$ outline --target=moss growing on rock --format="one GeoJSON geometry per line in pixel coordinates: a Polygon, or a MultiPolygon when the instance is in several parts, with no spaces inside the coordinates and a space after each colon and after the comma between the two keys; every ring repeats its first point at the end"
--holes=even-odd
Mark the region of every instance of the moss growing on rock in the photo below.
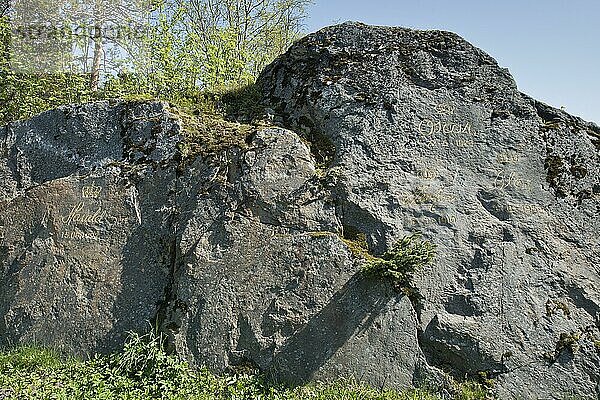
{"type": "Polygon", "coordinates": [[[228,148],[234,147],[247,148],[247,139],[256,131],[256,127],[249,125],[229,122],[212,116],[197,116],[188,114],[180,111],[176,113],[182,124],[183,141],[179,145],[180,150],[184,158],[189,158],[199,155],[205,155],[213,153],[217,153],[228,148]]]}
{"type": "Polygon", "coordinates": [[[377,258],[372,255],[369,251],[369,247],[366,235],[365,233],[352,226],[344,226],[343,233],[343,237],[341,238],[355,257],[369,262],[375,261],[377,258]]]}
{"type": "Polygon", "coordinates": [[[260,93],[254,84],[247,86],[213,93],[205,92],[199,94],[195,97],[182,99],[176,103],[170,103],[170,112],[181,121],[183,140],[180,144],[180,150],[184,159],[192,158],[198,155],[204,155],[213,154],[232,147],[246,148],[250,137],[259,129],[274,126],[265,115],[264,110],[260,103],[260,93]]]}

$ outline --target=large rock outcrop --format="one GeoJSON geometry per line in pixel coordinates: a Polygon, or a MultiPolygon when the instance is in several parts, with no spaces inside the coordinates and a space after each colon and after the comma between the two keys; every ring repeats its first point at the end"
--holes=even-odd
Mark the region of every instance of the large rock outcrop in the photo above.
{"type": "MultiPolygon", "coordinates": [[[[259,83],[273,112],[289,127],[315,142],[314,153],[323,157],[325,173],[339,176],[334,191],[340,224],[366,233],[372,251],[379,254],[403,234],[419,230],[439,246],[436,264],[415,278],[423,298],[410,315],[378,314],[384,320],[395,318],[394,326],[416,331],[417,347],[405,348],[392,358],[387,358],[395,344],[371,339],[389,334],[374,322],[366,332],[372,348],[380,348],[378,379],[383,380],[397,364],[418,360],[461,377],[481,370],[496,378],[500,394],[509,398],[562,397],[567,395],[600,396],[600,356],[598,339],[600,323],[600,128],[520,94],[510,74],[491,58],[456,35],[438,31],[421,32],[398,28],[369,27],[359,24],[348,24],[323,30],[300,41],[262,73],[259,83]]],[[[391,379],[404,384],[401,374],[391,379]]]]}
{"type": "Polygon", "coordinates": [[[182,152],[182,124],[164,103],[104,103],[64,107],[0,129],[0,347],[33,340],[80,354],[117,349],[127,330],[143,330],[150,320],[170,336],[172,348],[192,361],[218,371],[249,362],[276,379],[294,382],[348,376],[399,387],[422,383],[443,384],[445,373],[460,378],[486,373],[502,398],[562,398],[575,394],[589,399],[600,397],[600,128],[520,94],[511,76],[489,56],[452,33],[377,27],[351,23],[328,28],[302,39],[264,71],[258,82],[266,112],[280,127],[258,128],[234,145],[186,158],[182,152]],[[347,245],[361,233],[365,234],[371,254],[381,254],[397,240],[418,230],[439,248],[434,265],[416,272],[413,284],[421,296],[405,296],[386,281],[361,274],[361,262],[347,245]]]}
{"type": "Polygon", "coordinates": [[[169,254],[172,224],[166,217],[177,175],[177,147],[179,126],[160,103],[143,105],[109,104],[105,102],[62,108],[0,129],[0,262],[0,347],[31,340],[82,355],[98,350],[118,348],[127,330],[146,330],[164,296],[164,289],[169,281],[169,254]]]}

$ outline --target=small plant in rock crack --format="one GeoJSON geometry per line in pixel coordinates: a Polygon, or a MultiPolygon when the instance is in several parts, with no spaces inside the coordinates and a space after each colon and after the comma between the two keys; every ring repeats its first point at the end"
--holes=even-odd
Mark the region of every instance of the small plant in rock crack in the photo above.
{"type": "Polygon", "coordinates": [[[405,237],[400,240],[389,250],[384,253],[381,257],[377,257],[367,263],[363,268],[364,272],[371,275],[384,277],[391,279],[397,289],[406,290],[413,289],[411,285],[414,272],[419,269],[431,264],[435,256],[436,246],[427,240],[422,240],[419,232],[405,237]]]}
{"type": "Polygon", "coordinates": [[[187,364],[176,357],[165,352],[165,342],[167,338],[164,334],[152,331],[144,335],[140,335],[134,332],[130,332],[124,347],[123,351],[113,354],[102,359],[105,371],[111,371],[113,375],[126,376],[131,379],[148,381],[149,380],[157,381],[168,380],[176,377],[182,374],[187,367],[187,364]]]}

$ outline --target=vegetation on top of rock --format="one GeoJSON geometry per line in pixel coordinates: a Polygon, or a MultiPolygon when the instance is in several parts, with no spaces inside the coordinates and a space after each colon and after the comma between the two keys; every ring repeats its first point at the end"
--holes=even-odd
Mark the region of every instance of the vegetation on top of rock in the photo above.
{"type": "Polygon", "coordinates": [[[189,159],[199,154],[205,155],[218,152],[231,147],[246,148],[248,138],[261,127],[271,126],[270,122],[264,114],[264,109],[260,105],[258,92],[254,84],[244,86],[220,92],[203,92],[187,98],[181,98],[170,103],[170,112],[181,120],[184,140],[179,145],[184,159],[189,159]]]}
{"type": "MultiPolygon", "coordinates": [[[[63,54],[64,70],[40,71],[14,55],[15,41],[11,39],[17,26],[12,26],[11,15],[19,12],[13,4],[0,8],[0,125],[26,118],[61,105],[132,96],[138,96],[176,102],[194,97],[205,92],[220,92],[252,83],[261,70],[289,47],[301,34],[302,22],[307,16],[307,7],[312,0],[240,1],[218,2],[211,0],[192,0],[184,2],[167,0],[156,3],[151,9],[136,9],[121,11],[133,18],[137,14],[138,34],[136,45],[127,45],[103,35],[104,30],[97,30],[89,42],[84,41],[71,43],[73,54],[63,54]],[[95,49],[90,55],[86,49],[90,46],[95,49]]],[[[73,10],[65,16],[59,8],[60,20],[77,25],[81,23],[73,10]]],[[[94,20],[92,26],[105,24],[106,20],[94,20]]],[[[122,15],[113,15],[116,25],[122,20],[122,15]]]]}
{"type": "Polygon", "coordinates": [[[180,150],[185,160],[196,155],[212,153],[234,146],[245,147],[245,141],[248,135],[256,129],[252,125],[242,124],[227,121],[217,115],[205,114],[200,113],[193,109],[188,109],[172,104],[170,110],[181,122],[183,138],[179,145],[180,150]]]}

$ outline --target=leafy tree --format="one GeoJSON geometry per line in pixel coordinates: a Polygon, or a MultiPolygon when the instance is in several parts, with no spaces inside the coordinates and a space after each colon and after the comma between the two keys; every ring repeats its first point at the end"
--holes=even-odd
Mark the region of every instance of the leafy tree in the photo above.
{"type": "MultiPolygon", "coordinates": [[[[126,25],[133,21],[127,17],[127,10],[143,0],[87,0],[93,7],[80,12],[77,8],[79,0],[62,0],[59,9],[52,11],[63,16],[66,24],[74,24],[79,19],[92,29],[93,37],[83,36],[75,38],[74,46],[77,50],[61,61],[69,67],[51,73],[46,71],[34,73],[14,68],[15,60],[10,58],[10,40],[9,1],[0,0],[0,118],[0,125],[67,103],[114,97],[141,96],[186,103],[197,101],[208,91],[220,93],[250,84],[264,67],[287,48],[300,34],[307,7],[313,0],[154,0],[153,8],[135,16],[134,22],[144,22],[140,37],[109,38],[107,25],[126,25]],[[104,78],[100,76],[101,68],[106,68],[104,78]],[[109,2],[122,4],[111,8],[109,2]],[[112,57],[107,56],[112,48],[112,57]]],[[[31,0],[45,4],[50,0],[31,0]]]]}
{"type": "MultiPolygon", "coordinates": [[[[214,91],[245,86],[251,83],[264,67],[280,54],[300,36],[303,21],[306,16],[306,8],[313,0],[160,0],[148,17],[149,29],[142,45],[129,53],[134,65],[132,73],[138,75],[137,81],[147,92],[158,96],[172,98],[201,89],[214,91]]],[[[119,81],[112,80],[113,88],[119,81]]]]}
{"type": "Polygon", "coordinates": [[[311,0],[185,0],[186,16],[192,33],[196,38],[194,51],[204,65],[200,79],[206,87],[235,86],[246,84],[278,55],[285,51],[290,44],[299,37],[307,6],[313,4],[311,0]]]}
{"type": "Polygon", "coordinates": [[[37,113],[62,104],[87,101],[91,99],[86,83],[87,76],[69,72],[57,73],[29,71],[25,68],[20,68],[18,58],[11,58],[11,28],[8,10],[9,10],[7,1],[4,6],[0,5],[0,10],[3,14],[0,18],[0,125],[19,119],[26,118],[37,113]]]}
{"type": "MultiPolygon", "coordinates": [[[[145,2],[141,0],[92,0],[92,4],[86,4],[90,0],[82,2],[78,9],[77,21],[93,28],[93,35],[84,39],[82,43],[86,50],[90,50],[92,55],[89,60],[88,51],[84,52],[83,64],[86,72],[90,72],[90,90],[97,91],[99,87],[102,62],[105,64],[116,61],[121,48],[133,38],[120,38],[123,33],[134,33],[127,29],[133,26],[139,29],[143,27],[141,23],[145,14],[145,2]],[[113,57],[109,57],[108,47],[113,48],[113,57]]],[[[113,69],[118,65],[112,64],[113,69]]]]}
{"type": "Polygon", "coordinates": [[[160,3],[150,16],[146,35],[139,44],[138,53],[131,56],[134,68],[133,73],[139,76],[138,82],[145,92],[157,97],[172,99],[180,98],[193,95],[198,88],[198,78],[201,64],[196,60],[192,48],[195,37],[189,33],[183,7],[177,3],[164,1],[160,3]]]}

